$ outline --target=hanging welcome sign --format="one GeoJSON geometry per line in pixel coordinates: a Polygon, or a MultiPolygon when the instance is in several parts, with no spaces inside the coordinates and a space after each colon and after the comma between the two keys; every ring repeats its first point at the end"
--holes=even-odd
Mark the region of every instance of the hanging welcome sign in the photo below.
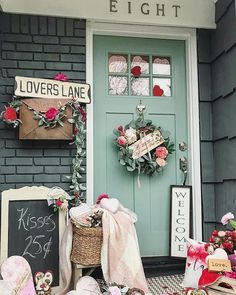
{"type": "Polygon", "coordinates": [[[85,83],[81,84],[82,83],[74,83],[62,81],[47,79],[41,79],[37,78],[16,76],[15,79],[15,96],[26,97],[56,99],[56,98],[65,99],[73,99],[78,102],[85,103],[90,103],[90,85],[85,83]]]}

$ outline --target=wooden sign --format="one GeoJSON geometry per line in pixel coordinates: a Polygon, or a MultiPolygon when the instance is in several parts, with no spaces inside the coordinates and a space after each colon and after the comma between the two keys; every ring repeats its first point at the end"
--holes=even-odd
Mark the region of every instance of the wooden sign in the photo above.
{"type": "Polygon", "coordinates": [[[54,292],[59,291],[62,286],[62,278],[60,272],[59,256],[60,250],[60,243],[65,226],[65,214],[61,211],[54,213],[52,208],[48,206],[47,202],[48,194],[52,189],[45,187],[24,187],[20,189],[12,189],[2,192],[1,221],[1,263],[8,257],[15,255],[22,256],[27,260],[31,267],[33,275],[37,272],[45,272],[49,270],[53,272],[54,279],[52,287],[54,292]]]}
{"type": "Polygon", "coordinates": [[[231,267],[231,263],[230,260],[222,259],[213,259],[209,258],[208,261],[208,268],[209,272],[230,272],[232,271],[231,267]]]}
{"type": "Polygon", "coordinates": [[[148,153],[150,151],[160,145],[164,142],[164,139],[161,134],[159,130],[153,131],[155,132],[150,133],[139,140],[130,146],[129,145],[129,149],[130,149],[133,151],[132,156],[133,159],[137,159],[148,153]]]}
{"type": "Polygon", "coordinates": [[[190,220],[191,212],[190,214],[191,206],[191,194],[192,190],[191,186],[176,186],[172,185],[171,188],[171,217],[170,240],[170,256],[176,257],[180,257],[184,258],[187,254],[187,245],[186,241],[190,236],[190,220]]]}
{"type": "Polygon", "coordinates": [[[25,77],[15,76],[15,95],[22,97],[44,98],[59,99],[57,98],[64,99],[74,99],[79,102],[84,103],[90,103],[90,84],[85,84],[66,82],[55,80],[45,79],[41,79],[29,77],[25,77]]]}

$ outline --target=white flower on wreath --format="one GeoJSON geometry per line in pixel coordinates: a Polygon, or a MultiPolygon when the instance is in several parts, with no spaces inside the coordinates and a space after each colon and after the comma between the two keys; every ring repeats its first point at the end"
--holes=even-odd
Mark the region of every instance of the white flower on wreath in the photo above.
{"type": "Polygon", "coordinates": [[[162,167],[166,166],[167,163],[164,159],[160,158],[156,158],[156,163],[161,167],[162,167]]]}
{"type": "Polygon", "coordinates": [[[137,139],[136,130],[131,127],[129,128],[125,131],[125,136],[129,145],[137,141],[137,139]]]}

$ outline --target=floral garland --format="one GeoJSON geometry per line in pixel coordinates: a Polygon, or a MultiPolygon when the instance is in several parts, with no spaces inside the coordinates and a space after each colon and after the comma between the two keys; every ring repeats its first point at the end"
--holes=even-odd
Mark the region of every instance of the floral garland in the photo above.
{"type": "Polygon", "coordinates": [[[49,128],[56,128],[54,127],[59,126],[63,127],[63,122],[62,120],[66,117],[65,113],[66,105],[63,106],[58,109],[51,107],[43,114],[42,112],[35,111],[34,109],[34,114],[33,118],[37,120],[38,120],[38,126],[45,126],[45,128],[51,127],[49,128]]]}
{"type": "Polygon", "coordinates": [[[73,194],[75,198],[74,197],[73,205],[76,206],[80,204],[80,202],[85,200],[85,194],[86,188],[83,184],[78,181],[84,177],[80,174],[86,170],[82,166],[83,160],[86,155],[85,147],[86,131],[86,111],[78,102],[74,101],[72,104],[72,110],[73,108],[72,117],[68,121],[74,125],[74,141],[70,144],[75,144],[76,148],[76,153],[75,157],[72,161],[73,172],[72,176],[67,176],[71,181],[70,189],[73,194]]]}
{"type": "Polygon", "coordinates": [[[118,149],[118,159],[121,165],[126,167],[128,171],[132,172],[136,171],[143,174],[152,175],[155,173],[160,173],[167,164],[167,159],[169,155],[173,153],[174,149],[174,143],[170,141],[168,133],[164,131],[161,127],[157,127],[153,124],[151,120],[144,120],[141,116],[137,119],[132,121],[124,127],[122,126],[117,127],[113,132],[115,134],[116,138],[114,142],[118,149]],[[147,147],[148,141],[145,137],[148,136],[154,138],[154,147],[148,151],[147,147]],[[144,153],[139,154],[140,145],[144,147],[144,153]]]}
{"type": "Polygon", "coordinates": [[[1,112],[0,116],[0,120],[1,120],[8,124],[13,125],[14,128],[18,126],[21,122],[22,123],[19,118],[18,120],[18,115],[21,104],[21,103],[14,95],[13,98],[12,102],[10,102],[9,101],[8,106],[5,106],[5,110],[1,112]]]}

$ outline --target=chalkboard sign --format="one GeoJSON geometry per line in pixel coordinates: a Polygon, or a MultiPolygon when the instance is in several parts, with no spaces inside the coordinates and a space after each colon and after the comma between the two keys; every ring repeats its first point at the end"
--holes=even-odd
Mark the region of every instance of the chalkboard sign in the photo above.
{"type": "Polygon", "coordinates": [[[33,275],[39,271],[46,272],[48,269],[53,271],[54,278],[52,286],[55,288],[54,291],[61,286],[59,258],[60,242],[65,224],[64,219],[65,215],[61,212],[54,213],[52,208],[48,207],[46,199],[47,199],[50,189],[45,187],[25,187],[21,189],[13,189],[3,192],[2,197],[1,246],[1,262],[6,258],[13,255],[19,255],[25,258],[29,263],[31,267],[33,275]]]}

